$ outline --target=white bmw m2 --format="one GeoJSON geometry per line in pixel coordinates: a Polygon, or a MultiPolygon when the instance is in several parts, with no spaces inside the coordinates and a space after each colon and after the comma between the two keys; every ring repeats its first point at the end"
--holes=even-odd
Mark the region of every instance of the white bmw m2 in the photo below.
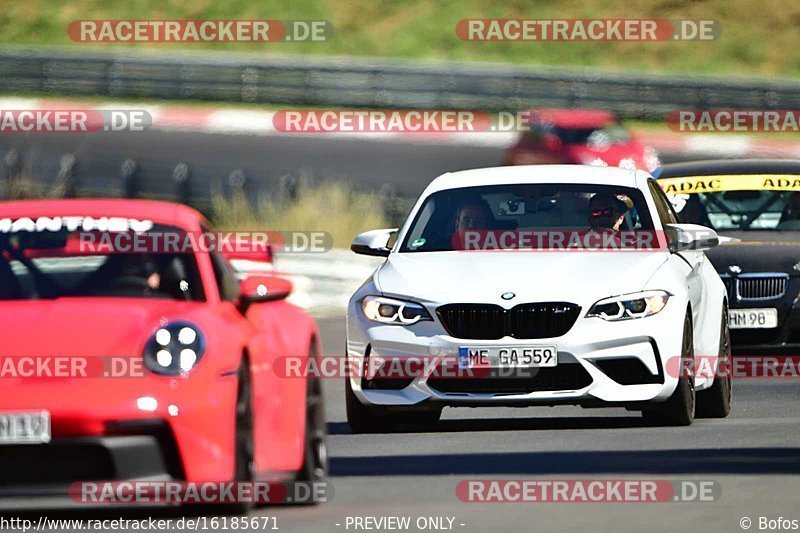
{"type": "Polygon", "coordinates": [[[370,231],[355,237],[351,250],[387,259],[350,299],[347,320],[347,355],[352,373],[346,380],[347,419],[353,432],[388,431],[401,424],[436,423],[444,406],[523,406],[573,404],[588,407],[621,407],[642,412],[647,423],[689,426],[695,417],[727,417],[731,407],[731,379],[722,369],[730,360],[726,290],[703,250],[719,244],[719,236],[707,227],[679,223],[674,210],[655,180],[644,171],[592,166],[553,165],[486,168],[445,174],[433,180],[419,198],[402,228],[370,231]],[[698,358],[712,361],[712,372],[692,372],[698,358]]]}

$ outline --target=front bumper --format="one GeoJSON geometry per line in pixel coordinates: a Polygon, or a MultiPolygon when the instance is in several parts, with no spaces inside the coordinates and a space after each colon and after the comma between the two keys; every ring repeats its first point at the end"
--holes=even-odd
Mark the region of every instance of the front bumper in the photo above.
{"type": "MultiPolygon", "coordinates": [[[[64,450],[72,450],[75,443],[89,443],[99,461],[114,455],[111,451],[123,439],[155,440],[165,468],[150,467],[147,474],[154,473],[191,482],[231,480],[234,471],[235,413],[237,382],[235,374],[221,376],[216,369],[198,369],[184,378],[147,375],[142,377],[57,379],[53,378],[25,378],[0,380],[5,392],[0,400],[0,411],[25,411],[45,409],[50,412],[52,440],[49,444],[27,445],[21,448],[32,454],[40,454],[44,461],[52,452],[56,458],[64,450]]],[[[78,461],[86,468],[75,470],[73,479],[65,479],[55,467],[50,478],[38,474],[30,476],[32,482],[45,485],[87,480],[97,473],[87,461],[78,461]]],[[[0,487],[25,480],[12,477],[5,469],[0,469],[0,487]]],[[[114,479],[122,479],[128,472],[112,461],[114,479]]],[[[16,446],[0,445],[0,456],[7,456],[16,446]]]]}
{"type": "Polygon", "coordinates": [[[56,439],[45,445],[20,445],[4,446],[0,455],[0,507],[18,509],[28,507],[86,507],[79,500],[79,482],[140,480],[159,481],[181,480],[184,476],[174,440],[166,423],[157,420],[137,424],[137,430],[144,434],[130,435],[56,439]]]}
{"type": "Polygon", "coordinates": [[[726,273],[719,273],[725,284],[731,310],[744,309],[773,308],[777,310],[778,324],[776,328],[753,328],[731,329],[731,342],[733,354],[745,356],[775,354],[800,349],[800,277],[790,275],[783,295],[773,298],[766,298],[750,299],[742,298],[734,282],[735,278],[726,273]]]}
{"type": "MultiPolygon", "coordinates": [[[[356,376],[350,378],[353,392],[362,403],[375,406],[424,408],[431,404],[458,406],[501,405],[541,405],[574,404],[589,406],[630,406],[666,400],[673,393],[678,381],[676,373],[667,371],[668,359],[680,357],[685,305],[674,297],[660,314],[646,318],[617,322],[608,322],[598,318],[584,318],[585,309],[569,332],[560,337],[520,340],[508,337],[498,340],[470,340],[449,337],[438,318],[408,326],[384,325],[367,320],[352,301],[348,313],[348,356],[357,364],[363,365],[365,359],[377,356],[388,359],[409,357],[420,358],[444,357],[452,360],[457,358],[459,347],[546,345],[557,345],[558,366],[541,370],[529,379],[510,381],[506,378],[444,378],[438,375],[421,375],[405,380],[390,380],[383,387],[380,380],[366,380],[356,376]]],[[[695,385],[701,390],[710,385],[699,378],[695,385]]]]}
{"type": "Polygon", "coordinates": [[[753,328],[731,329],[731,340],[733,355],[761,355],[790,352],[800,349],[800,307],[766,303],[759,305],[746,305],[740,304],[732,305],[730,309],[745,308],[756,308],[760,307],[777,308],[778,312],[778,327],[766,329],[753,328]]]}

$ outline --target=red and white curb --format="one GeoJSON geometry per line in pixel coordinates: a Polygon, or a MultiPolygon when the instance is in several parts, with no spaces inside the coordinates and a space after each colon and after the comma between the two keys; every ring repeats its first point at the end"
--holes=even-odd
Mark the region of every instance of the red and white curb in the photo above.
{"type": "MultiPolygon", "coordinates": [[[[344,132],[316,133],[290,133],[279,131],[273,125],[274,111],[237,108],[205,108],[189,106],[154,105],[121,102],[98,105],[77,101],[66,101],[46,99],[0,98],[0,110],[50,110],[85,109],[108,110],[143,110],[148,112],[153,120],[152,129],[162,131],[177,131],[229,135],[249,135],[342,140],[352,140],[429,145],[436,144],[506,148],[512,145],[519,136],[516,132],[412,133],[378,133],[344,132]]],[[[712,134],[665,132],[654,132],[647,130],[633,131],[641,141],[654,147],[659,153],[678,155],[685,157],[761,157],[800,158],[800,140],[720,133],[712,134]]]]}
{"type": "Polygon", "coordinates": [[[693,133],[661,132],[634,131],[637,137],[646,143],[652,146],[660,153],[678,154],[688,157],[707,157],[712,156],[733,158],[742,157],[800,158],[800,140],[722,133],[707,134],[693,133]]]}

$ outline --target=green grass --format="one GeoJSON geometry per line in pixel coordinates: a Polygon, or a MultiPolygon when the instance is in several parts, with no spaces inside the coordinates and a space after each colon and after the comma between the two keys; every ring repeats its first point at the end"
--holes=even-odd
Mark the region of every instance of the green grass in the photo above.
{"type": "Polygon", "coordinates": [[[210,49],[278,54],[317,54],[490,61],[544,65],[599,67],[663,72],[794,77],[800,75],[800,47],[796,46],[800,4],[778,0],[536,0],[401,0],[382,2],[374,0],[272,0],[263,3],[250,0],[131,0],[126,2],[95,0],[29,0],[22,2],[3,0],[0,15],[0,42],[15,44],[67,44],[94,49],[108,48],[107,44],[74,44],[67,36],[66,26],[75,19],[328,19],[336,29],[332,41],[320,43],[272,43],[138,44],[134,46],[184,50],[210,49]],[[723,32],[717,41],[640,43],[630,42],[464,42],[455,37],[455,23],[464,18],[523,18],[663,18],[713,19],[719,21],[723,32]]]}

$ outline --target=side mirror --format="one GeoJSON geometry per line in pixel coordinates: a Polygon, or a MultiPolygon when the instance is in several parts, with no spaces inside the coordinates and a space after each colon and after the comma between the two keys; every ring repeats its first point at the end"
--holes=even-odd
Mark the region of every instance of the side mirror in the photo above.
{"type": "Polygon", "coordinates": [[[291,294],[293,287],[291,282],[287,279],[275,276],[265,275],[253,275],[245,277],[240,283],[239,307],[242,311],[246,311],[250,304],[257,303],[281,300],[286,298],[291,294]]]}
{"type": "Polygon", "coordinates": [[[357,254],[372,256],[388,257],[390,250],[387,246],[389,239],[398,231],[397,227],[392,229],[384,229],[367,231],[356,236],[351,245],[351,250],[357,254]]]}
{"type": "Polygon", "coordinates": [[[667,234],[669,245],[669,250],[675,252],[689,250],[703,250],[712,248],[718,246],[720,242],[720,238],[715,230],[704,226],[693,224],[667,224],[665,229],[667,234]]]}

